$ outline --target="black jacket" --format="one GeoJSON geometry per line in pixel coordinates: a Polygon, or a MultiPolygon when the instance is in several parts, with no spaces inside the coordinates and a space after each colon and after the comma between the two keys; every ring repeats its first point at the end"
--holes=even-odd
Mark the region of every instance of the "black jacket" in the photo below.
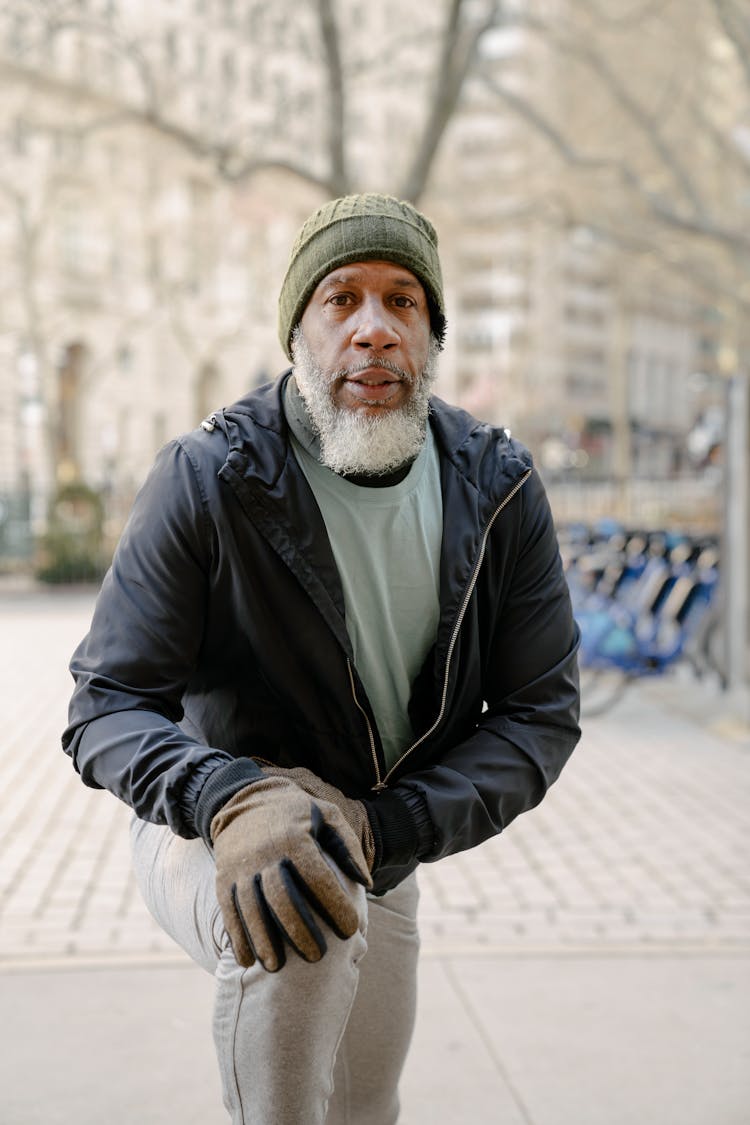
{"type": "Polygon", "coordinates": [[[410,710],[415,742],[389,772],[386,768],[372,711],[353,661],[337,570],[320,513],[292,450],[282,405],[284,376],[163,449],[138,496],[96,604],[92,627],[70,662],[76,685],[63,742],[85,784],[111,789],[144,819],[167,824],[181,836],[207,835],[211,818],[228,796],[258,775],[250,754],[286,765],[303,764],[353,797],[367,799],[378,850],[377,891],[396,884],[420,859],[429,861],[473,846],[501,831],[516,815],[537,804],[559,773],[578,740],[577,635],[546,496],[526,450],[501,431],[433,398],[430,418],[440,454],[444,520],[440,576],[441,617],[436,640],[413,687],[410,710]]]}

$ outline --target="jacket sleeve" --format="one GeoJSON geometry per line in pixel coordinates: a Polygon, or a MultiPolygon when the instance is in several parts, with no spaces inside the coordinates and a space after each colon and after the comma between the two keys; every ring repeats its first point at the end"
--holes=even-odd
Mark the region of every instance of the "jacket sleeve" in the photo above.
{"type": "Polygon", "coordinates": [[[163,449],[138,496],[99,595],[89,633],[74,653],[70,666],[75,684],[62,744],[87,786],[109,789],[145,819],[169,825],[178,835],[197,836],[196,805],[207,781],[231,775],[230,792],[261,773],[249,759],[236,760],[220,748],[210,747],[181,728],[183,691],[195,669],[203,634],[213,542],[211,524],[199,476],[184,447],[175,441],[163,449]]]}
{"type": "MultiPolygon", "coordinates": [[[[410,838],[420,860],[431,861],[474,846],[502,831],[521,813],[537,805],[558,776],[580,737],[577,656],[579,640],[548,502],[536,472],[518,496],[522,506],[515,563],[507,596],[500,605],[480,604],[479,613],[493,615],[492,639],[483,670],[484,711],[470,735],[441,753],[435,764],[404,776],[391,792],[402,800],[377,810],[386,852],[388,839],[403,839],[405,823],[417,815],[420,830],[410,838]]],[[[396,848],[396,863],[407,861],[407,856],[396,848]]]]}

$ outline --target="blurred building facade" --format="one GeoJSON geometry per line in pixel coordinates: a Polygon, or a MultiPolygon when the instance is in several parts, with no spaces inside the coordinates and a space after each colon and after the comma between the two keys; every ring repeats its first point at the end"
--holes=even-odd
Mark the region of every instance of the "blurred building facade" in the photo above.
{"type": "MultiPolygon", "coordinates": [[[[117,529],[160,444],[285,365],[275,332],[276,300],[291,240],[301,219],[322,197],[319,189],[272,170],[252,179],[215,173],[223,139],[244,131],[248,147],[231,159],[251,165],[257,148],[283,165],[292,146],[322,147],[326,127],[311,80],[309,12],[292,21],[268,3],[128,1],[128,21],[149,28],[144,41],[123,44],[118,0],[80,4],[85,26],[41,24],[32,5],[7,5],[0,13],[3,97],[0,101],[0,257],[3,269],[0,339],[0,527],[13,538],[8,513],[28,513],[34,526],[43,527],[48,500],[58,485],[79,479],[106,495],[113,529],[117,529]],[[149,122],[149,104],[160,106],[160,127],[149,122]]],[[[711,332],[698,307],[678,290],[664,292],[663,279],[632,273],[614,248],[581,223],[567,224],[538,202],[549,165],[544,139],[517,118],[500,114],[490,80],[495,70],[509,89],[543,89],[552,100],[566,93],[561,65],[519,29],[498,29],[483,39],[484,80],[470,80],[421,203],[440,228],[451,329],[439,391],[481,416],[508,426],[531,445],[550,477],[564,472],[669,474],[680,467],[697,407],[685,390],[696,373],[711,375],[711,332]]],[[[349,115],[354,150],[372,188],[388,189],[394,181],[380,154],[412,142],[400,134],[399,99],[424,93],[427,41],[414,37],[402,47],[415,90],[364,85],[349,115]]],[[[345,14],[365,42],[385,42],[401,4],[387,0],[381,5],[351,3],[345,14]]]]}
{"type": "MultiPolygon", "coordinates": [[[[241,192],[211,173],[199,149],[149,126],[142,113],[131,113],[143,100],[136,59],[110,49],[111,40],[66,28],[51,36],[36,15],[0,12],[0,44],[4,95],[0,102],[0,257],[3,262],[2,324],[0,328],[0,510],[12,541],[16,522],[27,514],[37,530],[45,525],[49,501],[57,487],[79,479],[107,496],[111,521],[119,526],[157,450],[170,436],[193,427],[212,409],[236,397],[277,369],[280,355],[275,335],[275,293],[296,220],[268,194],[241,192]]],[[[230,27],[188,5],[144,5],[163,99],[172,100],[175,129],[192,128],[194,135],[220,128],[219,105],[243,70],[230,27]],[[196,81],[186,85],[176,81],[185,65],[195,69],[196,81]],[[210,101],[200,94],[204,88],[214,91],[210,101]]],[[[95,14],[105,33],[113,26],[118,6],[111,2],[95,14]]],[[[243,77],[251,85],[253,70],[248,64],[243,77]]]]}
{"type": "Polygon", "coordinates": [[[717,337],[702,302],[679,279],[636,259],[589,227],[558,212],[550,198],[550,144],[519,115],[499,115],[499,100],[493,83],[533,104],[564,102],[571,118],[583,111],[563,65],[535,34],[516,28],[496,29],[482,41],[485,78],[468,83],[464,104],[450,132],[440,165],[447,212],[457,203],[461,221],[451,240],[455,339],[454,394],[471,409],[521,432],[551,476],[580,468],[599,476],[670,476],[688,467],[686,436],[703,410],[717,407],[722,393],[717,374],[717,337]]]}

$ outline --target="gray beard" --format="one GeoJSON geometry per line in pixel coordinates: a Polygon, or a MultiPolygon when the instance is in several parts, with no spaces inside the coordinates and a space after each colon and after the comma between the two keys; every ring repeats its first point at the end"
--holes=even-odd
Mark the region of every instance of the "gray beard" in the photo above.
{"type": "Polygon", "coordinates": [[[427,362],[423,371],[416,379],[389,361],[367,359],[361,365],[327,375],[315,361],[299,325],[294,331],[291,343],[295,378],[314,430],[320,441],[320,462],[336,473],[347,475],[390,473],[414,460],[421,450],[426,436],[430,391],[435,379],[439,345],[432,336],[427,362]],[[402,408],[384,409],[380,415],[364,415],[355,409],[340,408],[331,399],[331,386],[342,376],[373,366],[382,368],[401,377],[413,385],[412,394],[402,408]]]}

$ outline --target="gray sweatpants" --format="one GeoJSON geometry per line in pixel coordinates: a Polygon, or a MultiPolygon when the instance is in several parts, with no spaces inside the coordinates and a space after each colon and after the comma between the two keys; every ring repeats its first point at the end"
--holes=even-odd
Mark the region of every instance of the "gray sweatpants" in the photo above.
{"type": "Polygon", "coordinates": [[[216,897],[214,859],[202,840],[183,840],[164,827],[133,819],[131,837],[136,880],[148,908],[161,927],[198,963],[215,976],[214,1036],[221,1075],[224,1102],[234,1125],[392,1125],[399,1119],[398,1083],[413,1031],[416,1006],[416,975],[419,942],[416,921],[418,893],[415,875],[381,898],[372,897],[337,871],[356,904],[360,918],[360,931],[344,942],[327,930],[328,951],[318,963],[308,964],[289,949],[285,966],[276,974],[266,973],[258,964],[243,970],[234,959],[216,897]]]}

